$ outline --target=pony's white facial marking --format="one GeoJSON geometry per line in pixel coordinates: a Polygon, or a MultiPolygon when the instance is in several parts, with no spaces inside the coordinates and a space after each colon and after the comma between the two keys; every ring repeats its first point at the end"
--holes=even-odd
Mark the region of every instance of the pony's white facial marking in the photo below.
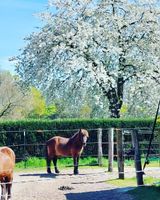
{"type": "Polygon", "coordinates": [[[83,146],[86,146],[87,140],[88,139],[87,136],[83,136],[83,146]]]}

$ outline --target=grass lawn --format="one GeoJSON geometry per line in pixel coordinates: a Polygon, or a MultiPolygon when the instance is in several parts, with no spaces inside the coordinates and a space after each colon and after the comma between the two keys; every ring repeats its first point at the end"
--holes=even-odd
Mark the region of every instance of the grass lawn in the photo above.
{"type": "MultiPolygon", "coordinates": [[[[137,184],[136,177],[131,177],[133,178],[125,178],[124,180],[120,179],[113,179],[107,180],[107,184],[108,183],[112,185],[115,185],[119,187],[126,187],[130,186],[132,187],[137,186],[137,184]]],[[[158,179],[151,177],[144,177],[144,184],[147,185],[152,185],[156,182],[160,182],[160,178],[156,178],[158,179]]]]}
{"type": "MultiPolygon", "coordinates": [[[[42,168],[46,167],[46,162],[44,158],[33,157],[29,157],[24,161],[23,161],[16,163],[16,169],[36,168],[42,168]]],[[[95,157],[84,157],[80,158],[79,165],[82,166],[98,166],[98,159],[95,157]]],[[[65,167],[69,167],[73,166],[73,159],[71,158],[61,158],[59,159],[58,160],[58,166],[61,168],[65,167]]],[[[155,159],[153,159],[148,166],[151,167],[160,167],[159,160],[155,159]]],[[[133,167],[134,169],[134,161],[132,160],[125,160],[125,167],[133,167]]],[[[103,167],[108,167],[108,160],[106,158],[102,158],[103,167]]],[[[117,163],[118,162],[114,161],[113,165],[116,169],[117,167],[117,163]]],[[[142,164],[144,163],[144,159],[142,159],[142,164]]]]}
{"type": "Polygon", "coordinates": [[[160,200],[160,186],[146,186],[142,187],[138,187],[132,190],[128,191],[128,194],[134,195],[132,196],[136,199],[134,200],[160,200]]]}
{"type": "MultiPolygon", "coordinates": [[[[31,169],[35,169],[33,168],[40,169],[46,168],[46,160],[42,158],[33,157],[29,157],[31,158],[27,158],[25,161],[17,162],[16,165],[16,170],[31,169]]],[[[88,157],[84,158],[80,158],[79,163],[80,166],[98,166],[97,159],[98,158],[91,157],[88,157]]],[[[70,167],[74,166],[73,165],[73,159],[71,158],[59,158],[57,162],[59,168],[70,167]]],[[[105,163],[104,167],[108,166],[107,165],[107,160],[105,159],[103,159],[103,163],[105,163]]],[[[51,166],[53,166],[53,164],[51,161],[51,166]]]]}

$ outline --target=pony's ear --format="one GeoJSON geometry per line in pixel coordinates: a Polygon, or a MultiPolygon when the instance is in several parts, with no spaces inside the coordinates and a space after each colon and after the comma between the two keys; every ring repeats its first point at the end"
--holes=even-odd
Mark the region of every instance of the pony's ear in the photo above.
{"type": "Polygon", "coordinates": [[[82,131],[81,127],[79,130],[79,133],[83,132],[82,131]]]}

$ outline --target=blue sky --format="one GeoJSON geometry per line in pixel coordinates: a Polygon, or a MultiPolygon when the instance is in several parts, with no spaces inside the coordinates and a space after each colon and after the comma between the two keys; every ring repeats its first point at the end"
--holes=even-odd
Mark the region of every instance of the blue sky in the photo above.
{"type": "Polygon", "coordinates": [[[33,15],[42,11],[44,11],[47,7],[47,0],[0,0],[0,69],[3,69],[8,70],[12,73],[14,73],[14,65],[8,61],[8,58],[14,56],[18,55],[20,53],[19,49],[22,48],[25,44],[23,38],[28,35],[34,31],[37,31],[36,27],[42,26],[42,22],[37,18],[33,15]]]}

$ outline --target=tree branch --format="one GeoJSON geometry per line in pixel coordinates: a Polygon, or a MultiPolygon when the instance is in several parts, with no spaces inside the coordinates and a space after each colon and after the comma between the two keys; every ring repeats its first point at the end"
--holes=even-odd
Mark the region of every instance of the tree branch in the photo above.
{"type": "Polygon", "coordinates": [[[0,113],[0,118],[6,114],[8,112],[12,105],[11,101],[6,107],[6,108],[3,109],[0,113]]]}

